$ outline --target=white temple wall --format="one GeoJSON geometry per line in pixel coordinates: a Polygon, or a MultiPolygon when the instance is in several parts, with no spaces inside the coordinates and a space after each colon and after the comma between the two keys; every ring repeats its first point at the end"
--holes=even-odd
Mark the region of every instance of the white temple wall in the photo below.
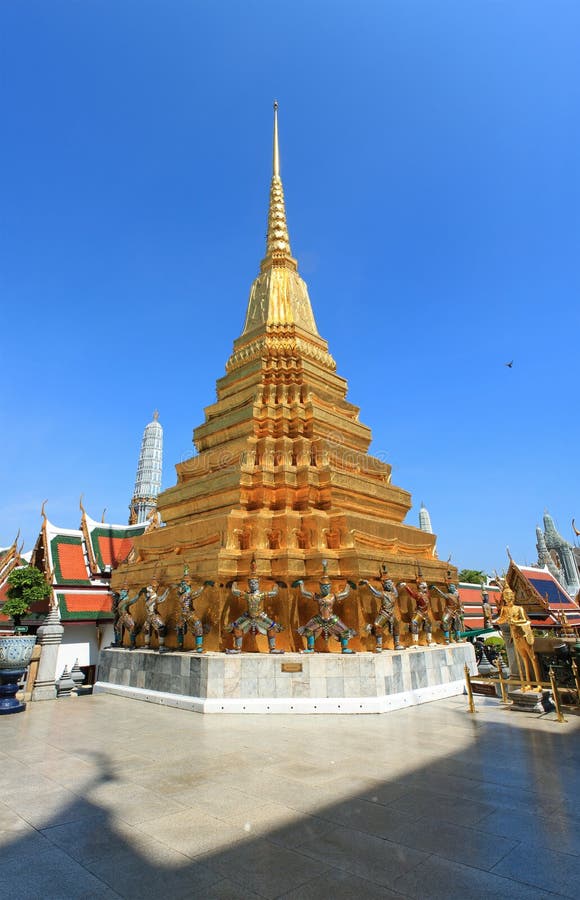
{"type": "MultiPolygon", "coordinates": [[[[97,630],[94,623],[71,623],[63,622],[64,630],[63,641],[59,648],[57,667],[57,678],[59,678],[66,665],[70,671],[77,658],[80,666],[96,665],[98,660],[99,652],[97,641],[97,630]]],[[[114,640],[113,624],[108,623],[99,625],[102,637],[101,646],[106,647],[114,640]]]]}

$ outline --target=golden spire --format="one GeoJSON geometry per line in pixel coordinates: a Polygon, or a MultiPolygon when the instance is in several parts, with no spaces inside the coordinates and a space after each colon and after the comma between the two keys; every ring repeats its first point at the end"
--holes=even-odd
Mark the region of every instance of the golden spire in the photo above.
{"type": "Polygon", "coordinates": [[[261,272],[273,267],[288,267],[297,270],[297,262],[292,257],[286,218],[283,187],[280,175],[280,161],[278,131],[278,103],[274,100],[273,154],[272,171],[268,217],[266,254],[261,264],[261,272]]]}
{"type": "MultiPolygon", "coordinates": [[[[284,196],[280,172],[280,159],[278,133],[278,102],[274,101],[272,172],[268,216],[266,254],[261,263],[260,273],[251,288],[243,334],[265,326],[297,326],[313,335],[318,335],[306,284],[298,274],[296,260],[292,257],[286,219],[284,196]]],[[[334,363],[328,355],[332,368],[334,363]]]]}
{"type": "Polygon", "coordinates": [[[274,104],[274,123],[273,146],[273,177],[280,177],[279,147],[278,138],[278,119],[277,117],[278,103],[275,99],[274,104]]]}

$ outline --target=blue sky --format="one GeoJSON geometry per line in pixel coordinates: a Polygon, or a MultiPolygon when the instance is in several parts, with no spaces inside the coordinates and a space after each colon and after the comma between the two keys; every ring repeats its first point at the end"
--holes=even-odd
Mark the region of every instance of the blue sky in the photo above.
{"type": "Polygon", "coordinates": [[[317,322],[374,437],[372,449],[393,463],[393,482],[412,492],[415,505],[407,520],[415,524],[421,499],[429,507],[442,555],[460,566],[491,569],[505,564],[505,546],[522,562],[534,560],[534,527],[547,506],[568,538],[571,516],[579,517],[577,390],[580,193],[580,4],[561,0],[376,0],[293,0],[293,4],[132,0],[0,3],[0,289],[3,342],[0,411],[0,546],[9,543],[20,526],[29,547],[38,532],[42,499],[53,522],[75,528],[81,491],[91,515],[124,522],[133,484],[142,429],[157,406],[165,432],[164,487],[175,483],[173,464],[191,454],[191,429],[201,422],[243,320],[250,286],[263,253],[271,154],[271,103],[279,99],[282,167],[292,247],[309,287],[317,322]]]}

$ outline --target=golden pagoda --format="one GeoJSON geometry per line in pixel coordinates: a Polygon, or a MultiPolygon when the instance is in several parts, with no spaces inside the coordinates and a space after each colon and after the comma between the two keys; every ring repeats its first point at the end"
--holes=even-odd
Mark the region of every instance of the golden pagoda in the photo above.
{"type": "MultiPolygon", "coordinates": [[[[273,163],[265,255],[250,292],[244,328],[226,365],[226,374],[217,381],[217,402],[205,408],[205,422],[193,431],[195,455],[176,466],[178,483],[159,495],[157,509],[165,526],[151,528],[136,541],[131,559],[114,573],[113,588],[139,589],[154,577],[164,586],[175,586],[167,605],[168,646],[175,645],[172,617],[176,596],[175,589],[186,567],[192,580],[214,582],[195,603],[210,630],[205,643],[208,650],[224,649],[229,643],[224,627],[240,612],[229,590],[233,580],[247,578],[253,558],[263,583],[277,582],[281,590],[270,608],[285,628],[278,643],[287,649],[298,649],[303,645],[295,630],[309,615],[291,584],[301,578],[315,586],[327,559],[329,575],[340,584],[376,577],[385,565],[392,579],[414,581],[420,573],[428,583],[445,584],[449,567],[435,557],[436,536],[403,523],[411,507],[411,494],[391,483],[391,466],[368,453],[372,431],[359,421],[359,408],[347,401],[347,381],[338,375],[326,341],[319,335],[306,285],[291,251],[280,168],[277,109],[274,103],[273,163]]],[[[341,614],[359,633],[352,646],[371,649],[364,628],[372,613],[370,592],[354,589],[341,614]]],[[[402,608],[404,619],[411,612],[402,608]]]]}

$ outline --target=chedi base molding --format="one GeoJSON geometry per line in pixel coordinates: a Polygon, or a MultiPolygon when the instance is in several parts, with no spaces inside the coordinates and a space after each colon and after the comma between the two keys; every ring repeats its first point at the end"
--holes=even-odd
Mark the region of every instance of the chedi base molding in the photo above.
{"type": "Polygon", "coordinates": [[[175,653],[160,656],[152,651],[109,649],[102,651],[94,693],[107,693],[207,714],[361,714],[382,713],[460,694],[464,688],[464,667],[466,662],[472,674],[476,674],[475,654],[470,643],[427,649],[350,655],[326,654],[296,654],[274,655],[243,653],[239,655],[175,653]]]}

